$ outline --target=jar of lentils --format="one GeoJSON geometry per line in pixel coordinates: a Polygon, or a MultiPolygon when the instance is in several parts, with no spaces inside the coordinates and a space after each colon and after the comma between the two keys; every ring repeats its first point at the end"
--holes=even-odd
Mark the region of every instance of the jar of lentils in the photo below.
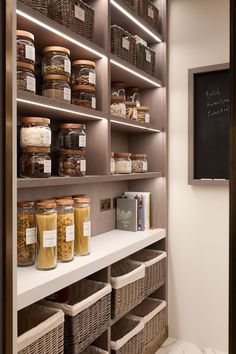
{"type": "Polygon", "coordinates": [[[129,174],[132,172],[131,155],[130,153],[114,153],[115,163],[115,173],[118,174],[129,174]]]}
{"type": "Polygon", "coordinates": [[[79,149],[84,150],[86,147],[86,140],[85,125],[81,124],[74,124],[68,123],[66,124],[62,124],[59,126],[60,130],[59,135],[59,143],[60,149],[78,150],[79,149]]]}
{"type": "Polygon", "coordinates": [[[96,85],[96,77],[95,66],[95,62],[86,60],[76,60],[72,62],[72,85],[90,85],[95,87],[96,85]]]}
{"type": "Polygon", "coordinates": [[[73,177],[84,176],[86,173],[86,161],[84,156],[84,152],[80,150],[60,150],[59,152],[60,156],[59,161],[59,176],[66,177],[64,176],[73,177]]]}
{"type": "Polygon", "coordinates": [[[61,75],[65,76],[70,77],[71,73],[71,63],[69,58],[70,52],[70,50],[66,48],[62,47],[55,46],[51,46],[43,49],[43,52],[44,56],[42,62],[42,74],[45,75],[53,74],[57,75],[61,75]]]}
{"type": "Polygon", "coordinates": [[[26,31],[18,30],[17,31],[17,61],[24,62],[34,65],[35,63],[35,52],[34,39],[34,35],[31,33],[26,31]]]}
{"type": "Polygon", "coordinates": [[[50,152],[50,148],[44,147],[26,147],[21,149],[23,154],[22,155],[20,159],[20,176],[22,177],[37,178],[43,178],[50,177],[51,175],[51,158],[49,154],[50,152]]]}
{"type": "Polygon", "coordinates": [[[35,146],[42,147],[50,147],[51,145],[51,130],[49,126],[50,122],[50,119],[46,118],[38,117],[23,117],[21,121],[22,121],[22,125],[20,131],[20,146],[24,148],[25,147],[35,146]]]}
{"type": "Polygon", "coordinates": [[[72,103],[79,106],[86,107],[84,108],[96,109],[96,102],[95,87],[90,85],[74,85],[72,89],[72,103]]]}
{"type": "Polygon", "coordinates": [[[132,165],[132,173],[146,173],[147,171],[147,155],[145,154],[133,154],[131,155],[132,165]]]}
{"type": "Polygon", "coordinates": [[[24,62],[21,62],[17,61],[17,90],[35,94],[36,92],[36,81],[34,71],[34,66],[35,65],[24,62]]]}
{"type": "Polygon", "coordinates": [[[43,96],[54,99],[59,101],[63,101],[69,103],[71,102],[71,89],[69,83],[69,77],[63,75],[59,75],[51,74],[49,75],[45,75],[44,78],[44,82],[43,86],[42,91],[43,96]]]}

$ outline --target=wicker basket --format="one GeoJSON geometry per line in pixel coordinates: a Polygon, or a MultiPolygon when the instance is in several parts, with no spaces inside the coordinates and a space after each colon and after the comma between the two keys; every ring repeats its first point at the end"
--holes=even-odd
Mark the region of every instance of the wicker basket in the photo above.
{"type": "Polygon", "coordinates": [[[92,345],[90,346],[89,346],[82,352],[79,354],[109,354],[108,351],[106,351],[92,345]]]}
{"type": "Polygon", "coordinates": [[[18,331],[19,335],[17,341],[17,354],[27,354],[31,353],[38,354],[64,354],[64,315],[63,311],[50,308],[39,305],[34,304],[18,312],[18,331]]]}
{"type": "Polygon", "coordinates": [[[43,303],[63,310],[65,314],[65,340],[64,345],[66,354],[78,354],[88,346],[108,328],[110,324],[110,316],[111,300],[110,302],[111,285],[85,279],[84,279],[79,282],[72,285],[68,288],[69,292],[69,298],[68,303],[60,303],[49,301],[44,301],[43,303]]]}
{"type": "Polygon", "coordinates": [[[142,12],[141,1],[139,0],[122,0],[131,10],[141,17],[142,12]]]}
{"type": "Polygon", "coordinates": [[[154,75],[155,71],[155,59],[156,53],[148,47],[147,47],[140,43],[137,43],[136,46],[136,66],[142,70],[152,75],[154,75]]]}
{"type": "Polygon", "coordinates": [[[130,256],[131,259],[140,262],[144,262],[145,268],[144,293],[146,297],[162,286],[165,282],[166,278],[166,256],[167,258],[166,252],[149,249],[143,249],[130,256]]]}
{"type": "Polygon", "coordinates": [[[134,65],[135,65],[136,61],[136,43],[135,38],[131,34],[120,27],[116,25],[112,25],[111,28],[111,49],[112,53],[113,53],[124,60],[134,65]]]}
{"type": "Polygon", "coordinates": [[[86,38],[90,40],[94,40],[94,10],[89,6],[80,0],[48,0],[48,16],[52,19],[66,27],[72,31],[77,33],[86,38]]]}
{"type": "Polygon", "coordinates": [[[138,320],[132,318],[127,316],[121,319],[111,327],[111,354],[144,354],[144,323],[138,320]]]}
{"type": "Polygon", "coordinates": [[[119,317],[125,314],[142,301],[144,297],[144,284],[145,268],[143,264],[139,262],[135,262],[127,259],[125,259],[112,265],[111,268],[112,300],[112,307],[111,311],[112,315],[112,318],[119,317]]]}
{"type": "Polygon", "coordinates": [[[140,0],[141,2],[141,16],[150,26],[156,30],[158,30],[158,23],[159,11],[150,0],[140,0]]]}
{"type": "Polygon", "coordinates": [[[46,16],[48,15],[47,6],[47,4],[48,0],[18,0],[22,3],[41,13],[46,16]]]}
{"type": "Polygon", "coordinates": [[[144,322],[144,346],[146,350],[154,344],[157,340],[162,338],[165,333],[167,325],[167,315],[166,302],[161,300],[154,299],[150,297],[146,299],[134,309],[129,313],[133,318],[144,322]]]}

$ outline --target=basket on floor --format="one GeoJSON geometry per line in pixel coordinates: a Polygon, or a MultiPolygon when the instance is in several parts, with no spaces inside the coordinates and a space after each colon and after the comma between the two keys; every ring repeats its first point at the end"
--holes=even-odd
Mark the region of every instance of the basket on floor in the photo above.
{"type": "Polygon", "coordinates": [[[17,350],[17,354],[27,354],[31,353],[38,354],[64,354],[64,315],[63,311],[34,304],[18,312],[18,327],[17,350]]]}
{"type": "Polygon", "coordinates": [[[88,39],[93,41],[94,35],[94,11],[91,7],[80,0],[48,0],[48,16],[52,19],[74,32],[75,32],[88,39]]]}
{"type": "Polygon", "coordinates": [[[144,324],[140,321],[132,318],[128,316],[125,316],[117,322],[111,327],[111,354],[144,354],[144,324]]]}
{"type": "Polygon", "coordinates": [[[48,12],[47,11],[47,1],[49,0],[18,0],[22,3],[41,13],[46,16],[47,16],[48,12]]]}
{"type": "Polygon", "coordinates": [[[153,298],[148,297],[140,304],[134,309],[129,313],[133,318],[144,322],[144,346],[146,350],[153,345],[156,341],[160,339],[165,335],[167,324],[167,315],[166,302],[162,300],[158,300],[153,298]]]}
{"type": "Polygon", "coordinates": [[[113,53],[124,60],[134,65],[135,65],[136,61],[136,42],[134,36],[133,36],[122,28],[116,25],[112,25],[111,28],[111,49],[112,53],[113,53]]]}
{"type": "Polygon", "coordinates": [[[144,292],[145,297],[149,295],[159,288],[165,283],[166,277],[166,259],[167,255],[166,252],[149,249],[143,249],[130,256],[131,259],[139,262],[143,262],[145,266],[144,292]]]}
{"type": "Polygon", "coordinates": [[[155,71],[155,59],[156,53],[148,47],[147,47],[140,43],[137,43],[136,46],[136,66],[142,70],[152,75],[154,75],[155,71]]]}
{"type": "Polygon", "coordinates": [[[111,266],[111,273],[112,295],[112,308],[111,310],[112,318],[119,317],[125,314],[142,301],[144,297],[144,286],[145,266],[139,262],[135,262],[128,259],[124,259],[116,263],[111,266]]]}
{"type": "Polygon", "coordinates": [[[106,351],[95,346],[91,345],[92,346],[89,346],[82,352],[79,354],[109,354],[108,351],[106,351]]]}
{"type": "Polygon", "coordinates": [[[67,303],[61,303],[49,301],[44,301],[43,303],[63,310],[65,314],[65,338],[64,345],[66,354],[78,354],[88,346],[108,328],[110,324],[110,316],[111,300],[110,302],[111,285],[102,283],[86,279],[84,279],[68,287],[69,298],[67,303]]]}

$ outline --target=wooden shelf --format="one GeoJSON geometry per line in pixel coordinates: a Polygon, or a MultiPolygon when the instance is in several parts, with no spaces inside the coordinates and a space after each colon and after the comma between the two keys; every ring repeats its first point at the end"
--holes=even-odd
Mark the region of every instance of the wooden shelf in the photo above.
{"type": "Polygon", "coordinates": [[[155,125],[146,123],[143,123],[135,121],[129,120],[115,116],[112,115],[108,118],[110,118],[111,124],[111,128],[114,130],[123,131],[121,132],[140,133],[158,133],[162,131],[158,129],[157,129],[155,125]]]}

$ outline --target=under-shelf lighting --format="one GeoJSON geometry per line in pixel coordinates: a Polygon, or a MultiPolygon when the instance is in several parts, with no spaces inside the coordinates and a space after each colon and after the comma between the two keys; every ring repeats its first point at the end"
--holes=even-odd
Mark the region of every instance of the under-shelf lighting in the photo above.
{"type": "Polygon", "coordinates": [[[140,129],[151,131],[153,132],[160,133],[161,131],[157,129],[145,127],[139,126],[137,125],[124,122],[122,122],[110,119],[112,120],[109,120],[113,123],[122,125],[134,127],[140,129]]]}
{"type": "Polygon", "coordinates": [[[78,41],[71,37],[63,33],[33,17],[18,9],[17,8],[16,13],[19,15],[38,25],[59,36],[62,37],[67,40],[76,45],[85,49],[92,53],[101,58],[105,58],[106,56],[103,54],[78,41]]]}
{"type": "Polygon", "coordinates": [[[158,42],[162,42],[162,38],[155,34],[151,31],[136,18],[133,16],[128,12],[114,0],[110,0],[111,4],[114,6],[120,11],[137,25],[141,28],[147,33],[154,39],[158,42]]]}

